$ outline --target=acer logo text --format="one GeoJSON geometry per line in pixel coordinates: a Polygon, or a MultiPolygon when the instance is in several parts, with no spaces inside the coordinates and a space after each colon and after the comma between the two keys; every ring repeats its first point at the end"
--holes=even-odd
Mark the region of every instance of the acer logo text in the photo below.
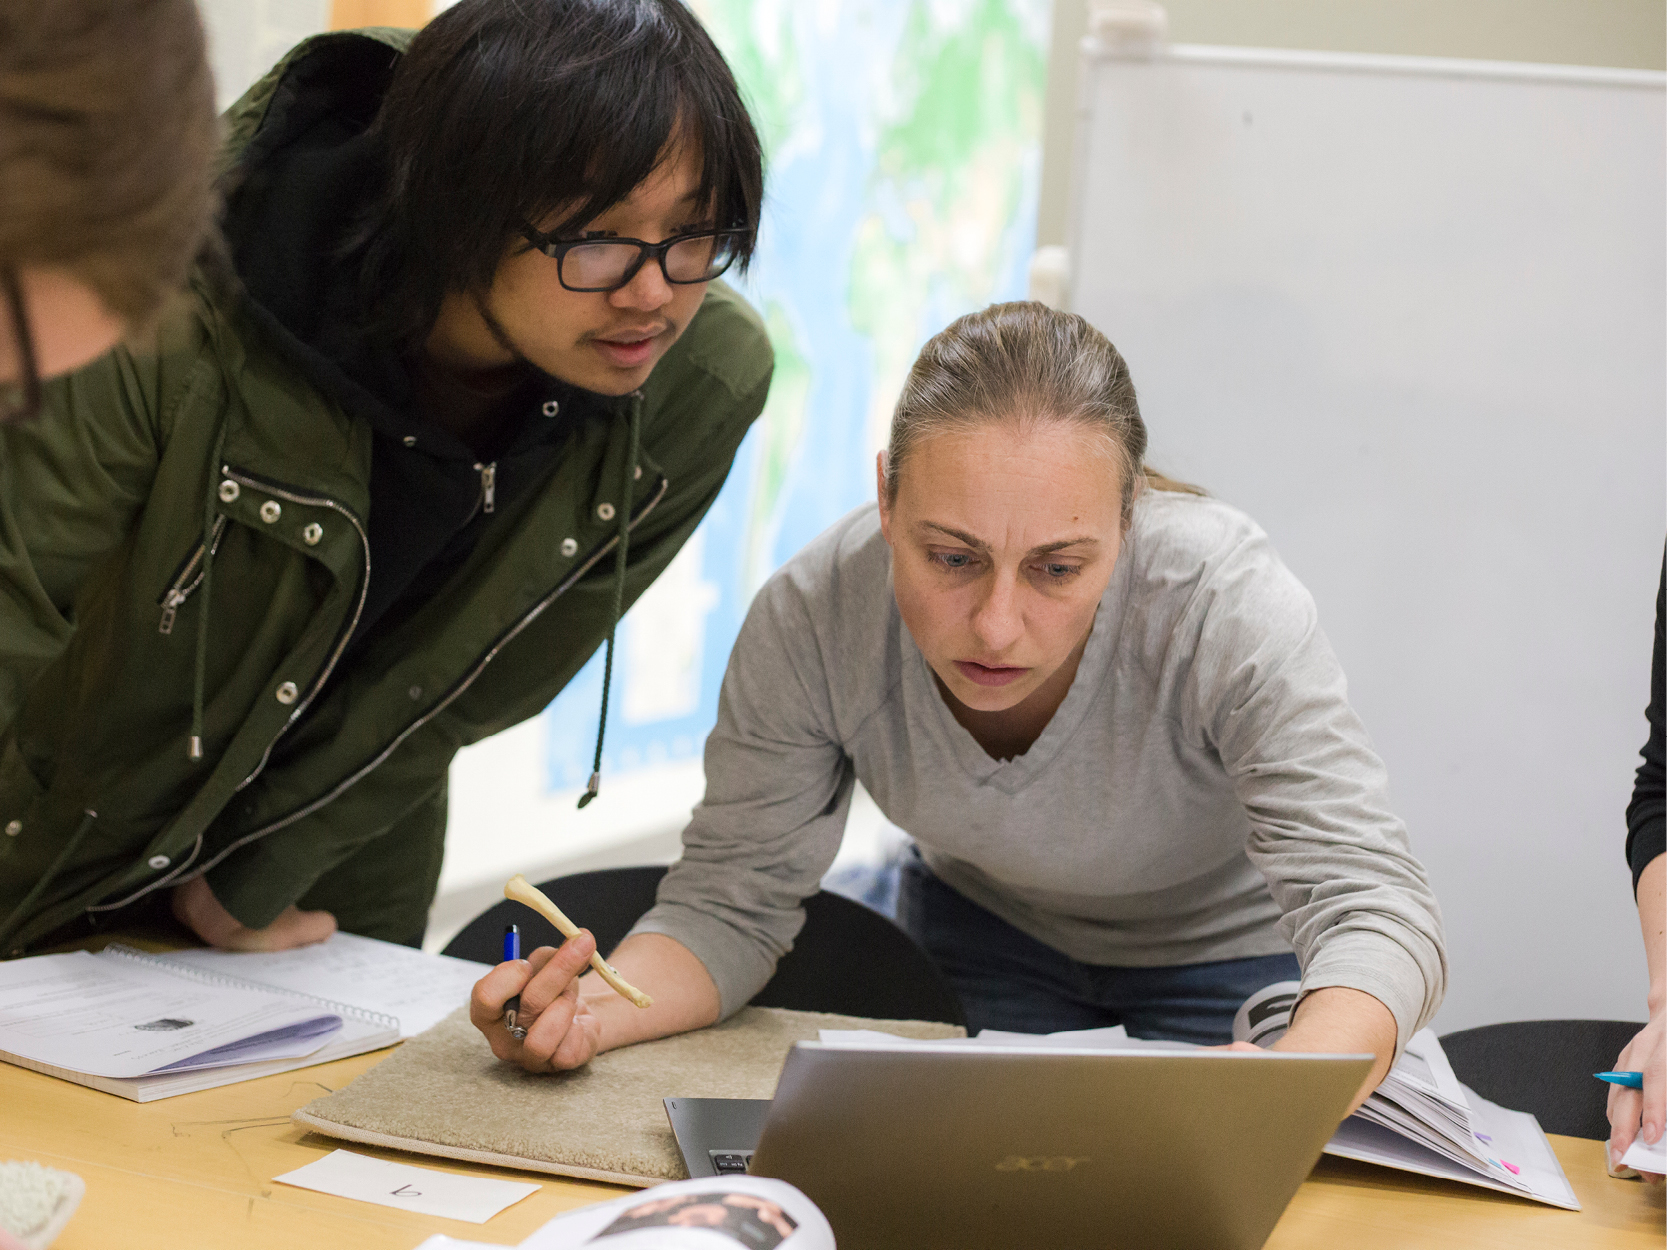
{"type": "Polygon", "coordinates": [[[1050,1156],[1007,1156],[994,1165],[996,1170],[1010,1172],[1069,1172],[1080,1164],[1085,1164],[1090,1161],[1090,1157],[1050,1156]]]}

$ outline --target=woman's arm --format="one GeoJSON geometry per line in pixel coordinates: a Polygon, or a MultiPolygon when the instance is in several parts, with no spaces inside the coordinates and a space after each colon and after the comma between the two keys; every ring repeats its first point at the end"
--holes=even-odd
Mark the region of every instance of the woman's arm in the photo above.
{"type": "Polygon", "coordinates": [[[1282,914],[1280,927],[1302,963],[1304,1000],[1300,1026],[1280,1049],[1311,1049],[1320,1035],[1334,1039],[1321,1048],[1379,1053],[1375,1079],[1381,1078],[1400,1047],[1433,1016],[1445,991],[1446,961],[1440,912],[1423,867],[1410,850],[1406,829],[1390,805],[1386,770],[1348,701],[1345,676],[1320,628],[1312,599],[1259,535],[1227,553],[1194,594],[1193,708],[1184,727],[1216,751],[1250,823],[1245,853],[1262,873],[1282,914]],[[1385,1048],[1377,1040],[1380,1009],[1393,1019],[1385,1048]]]}
{"type": "MultiPolygon", "coordinates": [[[[827,615],[809,606],[837,530],[814,543],[757,594],[733,650],[720,694],[718,720],[705,748],[706,792],[683,835],[683,854],[659,885],[656,905],[608,958],[625,979],[655,1000],[640,1010],[584,970],[594,942],[588,934],[533,952],[529,959],[500,965],[478,983],[471,998],[471,1017],[499,1057],[539,1072],[577,1067],[605,1050],[712,1024],[744,1006],[769,979],[803,922],[802,900],[816,891],[840,844],[855,777],[838,736],[824,657],[841,651],[827,635],[827,615]],[[519,992],[521,1017],[532,1021],[525,1043],[517,1045],[500,1023],[504,1001],[519,992]]],[[[863,665],[873,664],[873,649],[859,651],[863,665]]],[[[889,595],[882,566],[875,582],[889,595]]]]}
{"type": "Polygon", "coordinates": [[[1641,1132],[1645,1141],[1658,1141],[1667,1121],[1667,1085],[1663,1078],[1664,1010],[1667,988],[1664,984],[1664,913],[1667,909],[1667,861],[1662,850],[1667,844],[1667,698],[1667,561],[1665,557],[1656,608],[1650,699],[1646,713],[1649,729],[1627,814],[1627,859],[1633,870],[1636,899],[1649,970],[1648,1023],[1618,1057],[1615,1069],[1640,1071],[1645,1075],[1642,1092],[1611,1086],[1608,1103],[1613,1165],[1641,1132]]]}
{"type": "Polygon", "coordinates": [[[1300,1053],[1373,1053],[1377,1059],[1349,1107],[1350,1114],[1359,1107],[1386,1077],[1396,1054],[1397,1027],[1394,1015],[1380,1000],[1364,992],[1344,987],[1328,987],[1317,990],[1300,1000],[1289,1029],[1270,1049],[1300,1053]]]}
{"type": "Polygon", "coordinates": [[[1667,855],[1657,855],[1639,877],[1637,902],[1649,973],[1648,1022],[1617,1058],[1615,1069],[1643,1072],[1644,1085],[1642,1091],[1611,1086],[1608,1100],[1611,1166],[1616,1165],[1637,1136],[1648,1142],[1659,1141],[1667,1121],[1667,1025],[1667,953],[1663,949],[1667,939],[1667,855]]]}

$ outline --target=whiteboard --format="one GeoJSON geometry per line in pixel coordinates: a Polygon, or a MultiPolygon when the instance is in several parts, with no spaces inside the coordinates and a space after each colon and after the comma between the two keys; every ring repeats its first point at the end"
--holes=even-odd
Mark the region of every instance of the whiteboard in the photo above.
{"type": "Polygon", "coordinates": [[[1644,736],[1654,602],[1667,524],[1667,324],[1664,75],[1642,72],[1174,46],[1122,60],[1086,43],[1070,243],[1069,305],[1104,331],[1127,356],[1152,438],[1151,462],[1247,510],[1311,591],[1350,680],[1350,695],[1390,768],[1391,792],[1445,909],[1452,972],[1441,1031],[1508,1019],[1574,1017],[1645,1019],[1646,974],[1623,848],[1625,809],[1644,736]]]}

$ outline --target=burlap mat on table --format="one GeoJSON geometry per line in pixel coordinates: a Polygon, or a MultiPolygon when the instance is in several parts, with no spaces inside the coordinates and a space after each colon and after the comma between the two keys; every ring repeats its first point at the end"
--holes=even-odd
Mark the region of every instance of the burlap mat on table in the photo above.
{"type": "Polygon", "coordinates": [[[814,1040],[821,1028],[872,1028],[913,1039],[965,1036],[958,1026],[916,1021],[876,1021],[821,1013],[750,1007],[712,1028],[610,1051],[574,1073],[533,1076],[495,1059],[463,1007],[337,1092],[309,1103],[292,1117],[308,1129],[337,1138],[425,1154],[630,1185],[646,1185],[688,1177],[661,1100],[666,1096],[772,1098],[783,1061],[795,1041],[814,1040]]]}

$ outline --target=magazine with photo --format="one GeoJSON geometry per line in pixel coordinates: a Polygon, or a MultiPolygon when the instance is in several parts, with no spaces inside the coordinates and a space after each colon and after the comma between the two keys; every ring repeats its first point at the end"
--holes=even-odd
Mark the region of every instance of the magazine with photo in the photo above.
{"type": "MultiPolygon", "coordinates": [[[[802,1192],[784,1181],[743,1176],[668,1182],[604,1203],[578,1209],[555,1218],[518,1245],[520,1250],[835,1250],[835,1239],[826,1218],[802,1192]]],[[[482,1244],[438,1235],[422,1243],[417,1250],[472,1250],[482,1244]]]]}

